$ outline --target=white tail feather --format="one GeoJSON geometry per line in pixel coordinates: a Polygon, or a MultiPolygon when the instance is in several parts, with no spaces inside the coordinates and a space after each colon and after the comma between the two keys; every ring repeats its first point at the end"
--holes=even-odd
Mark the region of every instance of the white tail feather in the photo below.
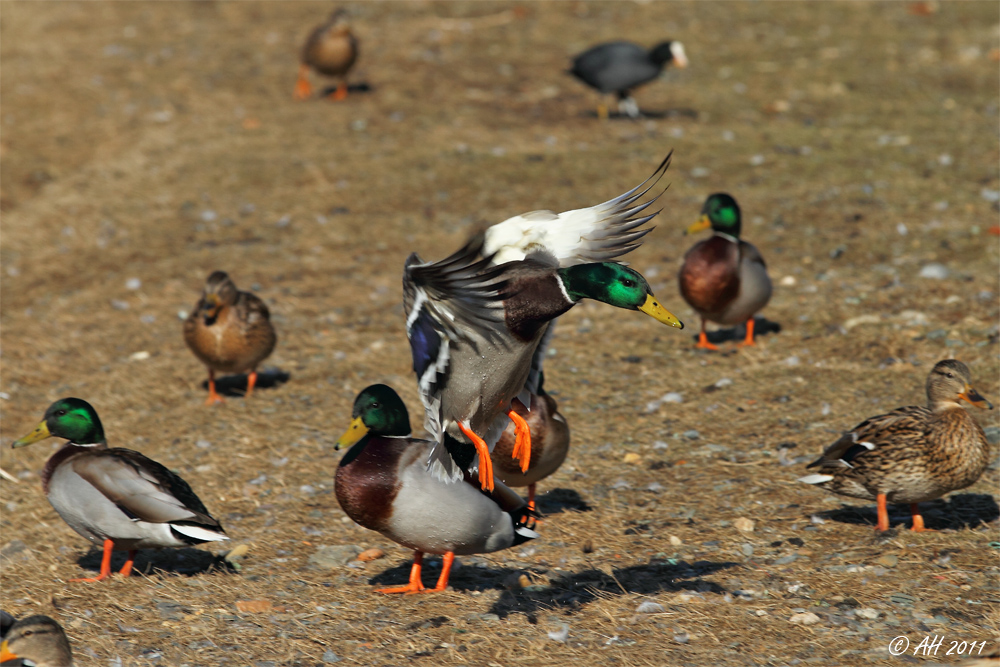
{"type": "Polygon", "coordinates": [[[831,481],[835,478],[830,475],[812,474],[799,478],[797,481],[809,484],[820,484],[831,481]]]}
{"type": "Polygon", "coordinates": [[[177,532],[188,536],[194,539],[205,541],[218,541],[229,540],[228,536],[213,529],[193,525],[181,524],[175,524],[171,523],[170,527],[177,532]]]}

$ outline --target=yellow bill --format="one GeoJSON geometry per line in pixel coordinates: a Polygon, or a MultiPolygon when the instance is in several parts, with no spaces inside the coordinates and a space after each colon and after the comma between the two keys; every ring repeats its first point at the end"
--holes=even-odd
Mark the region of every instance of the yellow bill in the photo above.
{"type": "Polygon", "coordinates": [[[658,302],[652,294],[647,294],[647,298],[644,304],[637,309],[647,314],[660,322],[672,327],[683,329],[684,325],[680,320],[661,305],[658,302]]]}
{"type": "Polygon", "coordinates": [[[702,214],[700,218],[686,229],[685,235],[696,233],[711,227],[711,223],[707,214],[702,214]]]}
{"type": "Polygon", "coordinates": [[[965,390],[958,395],[960,399],[964,399],[974,406],[984,409],[993,409],[993,405],[983,397],[970,385],[966,385],[965,390]]]}
{"type": "Polygon", "coordinates": [[[46,421],[42,421],[32,432],[11,444],[12,448],[16,448],[26,446],[45,439],[51,437],[46,421]]]}
{"type": "Polygon", "coordinates": [[[361,417],[355,417],[352,421],[350,425],[343,435],[338,440],[335,446],[335,450],[340,450],[341,448],[350,447],[359,441],[368,433],[369,429],[363,422],[361,417]]]}

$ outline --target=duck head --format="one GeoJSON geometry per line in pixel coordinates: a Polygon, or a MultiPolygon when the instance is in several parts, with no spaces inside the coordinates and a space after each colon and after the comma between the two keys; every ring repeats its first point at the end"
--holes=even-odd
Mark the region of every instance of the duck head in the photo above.
{"type": "Polygon", "coordinates": [[[203,291],[201,307],[207,325],[214,323],[222,309],[235,304],[239,295],[237,287],[225,271],[215,271],[208,277],[203,291]]]}
{"type": "Polygon", "coordinates": [[[941,406],[956,405],[961,399],[977,407],[984,409],[993,409],[992,404],[979,394],[977,390],[971,385],[971,373],[968,367],[962,362],[952,359],[940,361],[935,365],[928,377],[926,387],[929,403],[933,406],[941,406]]]}
{"type": "Polygon", "coordinates": [[[87,402],[81,399],[69,397],[61,399],[50,405],[45,414],[44,420],[30,433],[11,444],[13,448],[23,447],[51,437],[65,438],[73,444],[80,446],[102,446],[106,443],[102,425],[95,409],[87,402]]]}
{"type": "Polygon", "coordinates": [[[352,421],[346,432],[339,438],[335,446],[336,450],[353,445],[367,435],[405,437],[411,434],[408,412],[402,400],[392,388],[383,384],[375,384],[366,388],[356,397],[352,412],[352,421]]]}
{"type": "Polygon", "coordinates": [[[687,228],[685,234],[692,234],[710,228],[717,234],[724,235],[738,240],[741,230],[741,215],[739,206],[733,197],[725,193],[716,193],[709,196],[706,200],[701,211],[701,215],[697,221],[687,228]]]}
{"type": "Polygon", "coordinates": [[[660,322],[672,327],[683,329],[683,325],[679,319],[658,303],[644,277],[636,271],[623,265],[610,262],[577,265],[558,269],[557,273],[569,298],[575,303],[583,298],[589,298],[607,303],[615,307],[644,312],[660,322]]]}

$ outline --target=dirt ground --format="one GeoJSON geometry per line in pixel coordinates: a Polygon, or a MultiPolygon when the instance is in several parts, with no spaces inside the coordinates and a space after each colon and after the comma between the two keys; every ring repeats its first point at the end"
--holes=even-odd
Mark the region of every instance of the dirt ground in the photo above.
{"type": "MultiPolygon", "coordinates": [[[[48,613],[66,626],[80,665],[744,665],[953,663],[952,642],[995,642],[999,633],[997,465],[971,488],[925,507],[931,533],[911,534],[905,508],[894,509],[892,533],[875,537],[873,505],[836,497],[794,481],[835,435],[873,413],[924,401],[923,382],[933,362],[953,355],[969,364],[981,394],[1000,403],[997,206],[1000,9],[996,3],[392,3],[348,5],[363,52],[351,82],[363,88],[341,102],[291,100],[299,45],[333,7],[324,3],[0,2],[2,235],[1,467],[19,481],[2,480],[2,605],[13,614],[48,613]],[[535,209],[565,210],[599,203],[641,182],[671,148],[675,151],[656,229],[629,259],[688,328],[683,333],[591,302],[574,308],[559,326],[545,380],[572,428],[573,447],[564,468],[541,484],[542,538],[509,551],[462,559],[445,594],[386,598],[373,593],[374,584],[405,582],[411,553],[347,520],[333,495],[334,442],[348,423],[355,393],[374,381],[395,386],[420,422],[402,313],[400,275],[407,254],[441,258],[482,226],[535,209]],[[58,442],[12,451],[8,444],[35,426],[51,400],[81,396],[97,407],[112,445],[136,448],[183,474],[246,555],[235,572],[200,548],[140,555],[138,576],[92,584],[66,583],[97,568],[99,555],[59,519],[40,491],[38,473],[58,442]],[[764,316],[782,327],[752,349],[694,350],[698,319],[678,296],[675,274],[690,239],[681,236],[709,193],[732,192],[744,211],[744,236],[762,250],[777,288],[764,316]],[[268,366],[289,379],[214,409],[203,406],[205,371],[183,344],[180,321],[215,268],[267,301],[280,336],[268,366]],[[691,64],[638,91],[643,120],[595,118],[597,95],[563,73],[572,55],[595,43],[622,36],[649,46],[665,38],[683,39],[691,64]],[[382,547],[385,559],[324,565],[321,546],[382,547]],[[903,657],[889,655],[889,641],[902,635],[911,643],[903,657]],[[924,636],[944,638],[938,651],[914,654],[924,636]]],[[[997,428],[997,412],[974,411],[982,425],[997,428]]]]}

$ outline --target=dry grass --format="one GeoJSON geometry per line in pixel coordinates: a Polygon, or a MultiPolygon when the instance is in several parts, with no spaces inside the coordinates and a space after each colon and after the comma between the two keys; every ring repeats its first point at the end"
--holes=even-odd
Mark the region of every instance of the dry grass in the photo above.
{"type": "Polygon", "coordinates": [[[996,470],[926,515],[940,533],[872,537],[873,508],[842,512],[842,501],[794,483],[803,467],[782,465],[778,445],[796,443],[784,456],[813,456],[838,431],[877,411],[919,401],[929,364],[953,354],[971,365],[980,392],[998,400],[998,239],[986,233],[998,214],[981,190],[998,190],[996,3],[945,3],[930,17],[910,14],[907,3],[536,4],[398,3],[353,5],[364,50],[357,77],[374,89],[340,104],[291,102],[298,44],[329,8],[313,3],[7,3],[2,4],[2,319],[3,445],[27,431],[56,397],[78,395],[98,407],[112,444],[136,448],[181,472],[248,555],[239,574],[212,568],[204,550],[142,555],[143,576],[86,586],[65,583],[98,562],[41,496],[37,474],[52,449],[1,450],[0,465],[22,482],[1,481],[3,543],[24,540],[28,556],[2,561],[3,605],[15,614],[48,613],[66,625],[82,664],[247,665],[317,665],[330,650],[347,664],[618,665],[900,664],[884,650],[895,635],[981,641],[998,635],[996,470]],[[546,378],[574,432],[568,464],[543,485],[543,539],[511,551],[465,560],[445,594],[386,599],[372,594],[372,582],[405,581],[409,553],[346,521],[332,494],[333,441],[346,425],[354,394],[372,381],[390,382],[417,407],[401,313],[398,276],[407,253],[442,257],[480,225],[540,207],[560,210],[598,203],[640,182],[671,147],[676,152],[659,227],[630,261],[649,277],[662,301],[695,329],[698,321],[677,296],[673,276],[689,240],[680,235],[710,191],[729,190],[743,205],[746,237],[762,249],[779,286],[765,315],[785,328],[752,350],[698,354],[688,336],[590,303],[576,308],[561,323],[546,378]],[[202,407],[204,371],[183,346],[177,312],[192,307],[205,275],[218,267],[271,305],[281,341],[270,363],[292,375],[289,383],[213,410],[202,407]],[[693,65],[639,92],[640,107],[676,112],[639,122],[596,122],[592,94],[561,73],[572,54],[598,41],[624,35],[648,45],[666,37],[683,38],[693,65]],[[320,544],[381,545],[389,557],[354,568],[319,571],[307,561],[320,544]],[[926,262],[945,263],[952,275],[941,282],[917,277],[926,262]],[[791,625],[796,608],[820,614],[817,626],[791,625]],[[685,403],[643,408],[670,390],[683,393],[685,403]],[[240,600],[267,600],[270,611],[239,613],[240,600]],[[877,620],[850,617],[854,603],[881,612],[877,620]],[[647,599],[663,605],[662,613],[636,614],[647,599]],[[732,526],[740,516],[757,522],[749,535],[732,526]],[[845,324],[864,314],[878,317],[844,331],[845,324]],[[906,310],[922,311],[927,324],[911,323],[906,310]],[[565,644],[547,637],[568,624],[565,644]],[[723,376],[734,384],[707,392],[723,376]]]}

